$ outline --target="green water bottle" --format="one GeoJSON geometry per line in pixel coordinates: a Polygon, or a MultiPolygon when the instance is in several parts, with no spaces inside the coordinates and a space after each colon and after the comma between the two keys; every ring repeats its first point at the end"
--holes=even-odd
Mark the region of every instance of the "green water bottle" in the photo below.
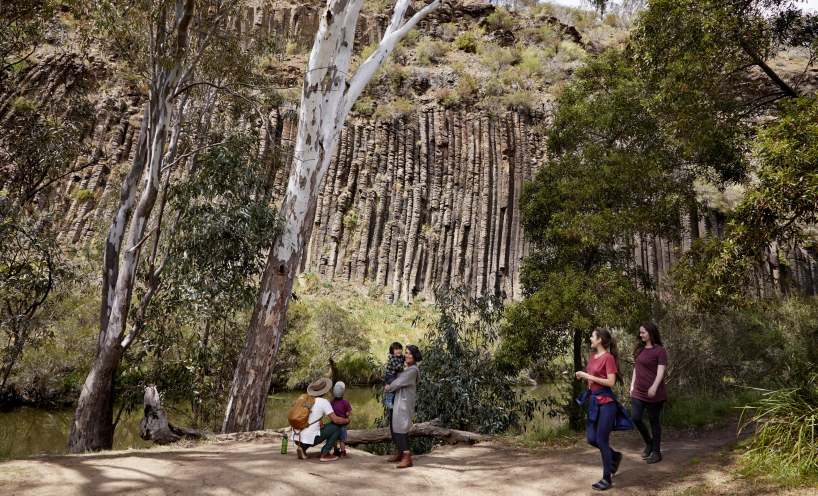
{"type": "Polygon", "coordinates": [[[281,454],[287,454],[288,442],[288,436],[285,434],[282,438],[281,444],[281,448],[280,450],[281,454]]]}

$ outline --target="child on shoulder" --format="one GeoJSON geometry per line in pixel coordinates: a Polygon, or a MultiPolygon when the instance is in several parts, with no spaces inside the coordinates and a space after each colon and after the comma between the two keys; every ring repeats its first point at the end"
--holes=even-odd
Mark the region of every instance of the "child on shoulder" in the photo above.
{"type": "MultiPolygon", "coordinates": [[[[391,384],[395,379],[399,373],[403,371],[404,364],[403,347],[401,343],[397,342],[394,342],[390,345],[385,370],[384,380],[385,384],[391,384]]],[[[391,411],[394,404],[395,392],[387,392],[384,396],[384,403],[387,409],[391,411]]]]}
{"type": "MultiPolygon", "coordinates": [[[[348,418],[352,410],[351,404],[344,398],[345,388],[345,382],[337,381],[333,388],[333,400],[331,401],[331,405],[335,414],[340,417],[348,418]]],[[[348,425],[339,425],[340,429],[339,446],[336,447],[335,452],[335,456],[347,456],[346,445],[348,425]]]]}

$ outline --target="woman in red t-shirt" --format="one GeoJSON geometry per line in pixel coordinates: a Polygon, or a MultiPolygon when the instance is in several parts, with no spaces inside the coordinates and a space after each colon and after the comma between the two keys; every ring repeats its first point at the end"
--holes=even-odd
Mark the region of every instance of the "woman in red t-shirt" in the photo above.
{"type": "Polygon", "coordinates": [[[590,356],[585,371],[576,371],[576,379],[586,380],[591,394],[588,418],[586,424],[586,434],[588,443],[600,450],[603,464],[603,479],[592,485],[593,489],[602,491],[609,489],[612,485],[612,475],[615,474],[622,459],[622,453],[616,451],[611,448],[609,442],[610,434],[613,430],[618,412],[618,406],[610,388],[615,384],[618,372],[618,363],[615,343],[609,330],[602,328],[598,328],[591,334],[590,343],[593,350],[590,356]]]}
{"type": "Polygon", "coordinates": [[[667,396],[664,381],[664,377],[668,361],[667,354],[663,346],[657,326],[650,321],[641,325],[639,332],[639,339],[637,347],[634,353],[634,366],[630,392],[632,411],[632,420],[639,431],[646,445],[642,457],[649,464],[656,463],[662,460],[661,451],[661,412],[667,396]],[[647,413],[651,428],[650,434],[643,421],[645,411],[647,413]]]}

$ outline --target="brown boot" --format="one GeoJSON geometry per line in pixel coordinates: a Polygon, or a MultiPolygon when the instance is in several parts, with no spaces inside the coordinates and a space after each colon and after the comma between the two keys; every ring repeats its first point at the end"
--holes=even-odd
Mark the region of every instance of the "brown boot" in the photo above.
{"type": "Polygon", "coordinates": [[[402,457],[400,462],[396,467],[396,468],[401,469],[411,467],[413,466],[411,451],[407,451],[402,454],[402,457]]]}
{"type": "Polygon", "coordinates": [[[387,459],[388,464],[389,463],[394,463],[398,462],[402,460],[402,455],[401,451],[398,450],[391,456],[387,459]]]}

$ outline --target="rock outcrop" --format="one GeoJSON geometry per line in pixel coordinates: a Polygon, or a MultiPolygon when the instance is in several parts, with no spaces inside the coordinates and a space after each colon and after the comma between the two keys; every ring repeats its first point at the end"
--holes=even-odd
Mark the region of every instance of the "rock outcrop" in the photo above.
{"type": "MultiPolygon", "coordinates": [[[[521,227],[518,203],[524,182],[531,179],[546,154],[543,132],[546,115],[536,112],[452,110],[426,104],[407,116],[392,120],[353,118],[341,134],[336,157],[326,177],[315,214],[315,226],[302,263],[302,270],[371,287],[393,301],[407,302],[417,297],[432,298],[435,286],[466,286],[474,295],[493,294],[515,299],[521,296],[519,276],[521,261],[528,251],[521,227]]],[[[20,73],[11,91],[0,95],[0,126],[14,111],[14,99],[23,96],[42,102],[73,92],[85,93],[95,110],[84,131],[88,149],[53,197],[45,199],[58,213],[62,242],[78,245],[101,242],[138,133],[143,94],[128,81],[100,86],[95,83],[108,75],[104,63],[66,54],[48,56],[20,73]]],[[[244,11],[232,21],[239,32],[258,30],[304,47],[311,43],[318,17],[316,5],[279,6],[264,4],[244,11]]],[[[714,210],[692,216],[679,244],[659,239],[634,240],[635,261],[660,284],[674,260],[698,237],[721,234],[724,219],[714,210]]],[[[254,120],[230,124],[262,127],[258,153],[268,164],[275,199],[283,196],[297,123],[293,109],[284,105],[272,111],[268,127],[254,120]]],[[[770,254],[767,266],[757,269],[756,293],[769,294],[784,270],[803,293],[818,293],[818,266],[814,249],[785,247],[786,262],[770,254]]],[[[374,16],[362,18],[358,44],[377,39],[385,19],[374,16]]],[[[479,17],[494,7],[484,5],[481,12],[462,12],[456,15],[479,17]]]]}

